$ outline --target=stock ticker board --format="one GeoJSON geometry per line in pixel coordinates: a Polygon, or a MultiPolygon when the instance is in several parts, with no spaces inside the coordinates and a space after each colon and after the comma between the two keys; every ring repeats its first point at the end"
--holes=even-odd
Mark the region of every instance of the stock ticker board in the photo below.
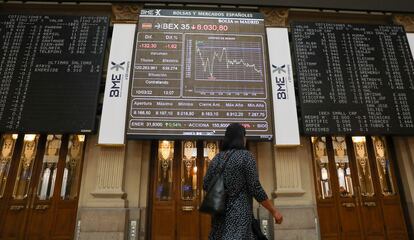
{"type": "Polygon", "coordinates": [[[73,16],[0,14],[0,132],[23,133],[67,133],[90,132],[94,131],[99,90],[100,86],[104,53],[109,19],[104,16],[73,16]]]}
{"type": "Polygon", "coordinates": [[[296,23],[291,26],[296,62],[296,68],[299,90],[303,131],[306,135],[347,134],[354,134],[373,135],[377,134],[398,135],[414,134],[414,63],[409,44],[403,27],[392,25],[371,25],[320,23],[296,23]]]}
{"type": "Polygon", "coordinates": [[[230,123],[238,122],[246,126],[248,138],[272,139],[272,135],[269,98],[269,84],[267,80],[267,66],[264,21],[260,13],[252,12],[240,12],[152,9],[154,10],[142,10],[139,20],[139,29],[137,34],[133,78],[130,95],[127,134],[129,138],[185,137],[208,138],[223,136],[226,128],[230,123]]]}

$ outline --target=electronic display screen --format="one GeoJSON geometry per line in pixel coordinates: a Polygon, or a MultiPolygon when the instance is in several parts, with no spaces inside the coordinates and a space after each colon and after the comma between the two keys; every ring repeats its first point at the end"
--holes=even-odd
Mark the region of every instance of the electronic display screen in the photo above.
{"type": "Polygon", "coordinates": [[[62,16],[10,14],[0,14],[0,132],[25,133],[64,133],[93,132],[95,127],[98,99],[109,19],[104,16],[62,16]]]}
{"type": "Polygon", "coordinates": [[[386,25],[338,24],[330,23],[294,23],[292,27],[292,33],[296,64],[296,68],[299,90],[303,131],[307,135],[348,134],[377,135],[375,134],[401,135],[414,134],[414,63],[405,31],[402,26],[386,25]]]}
{"type": "Polygon", "coordinates": [[[135,58],[129,104],[127,136],[131,138],[190,137],[207,138],[222,137],[229,123],[238,122],[246,127],[248,137],[268,140],[272,138],[269,85],[267,78],[266,44],[264,22],[262,15],[256,12],[244,12],[189,10],[145,9],[141,12],[136,42],[135,58]]]}

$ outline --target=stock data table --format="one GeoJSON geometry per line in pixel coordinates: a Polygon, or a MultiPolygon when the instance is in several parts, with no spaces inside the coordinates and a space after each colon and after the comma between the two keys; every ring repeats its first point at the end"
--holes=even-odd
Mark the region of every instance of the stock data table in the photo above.
{"type": "Polygon", "coordinates": [[[184,136],[215,137],[222,136],[226,127],[233,122],[241,122],[248,130],[248,136],[252,138],[272,139],[272,133],[269,112],[269,85],[267,81],[266,54],[263,17],[257,13],[208,11],[157,10],[143,10],[140,16],[135,56],[135,63],[131,90],[128,135],[132,137],[184,136]]]}

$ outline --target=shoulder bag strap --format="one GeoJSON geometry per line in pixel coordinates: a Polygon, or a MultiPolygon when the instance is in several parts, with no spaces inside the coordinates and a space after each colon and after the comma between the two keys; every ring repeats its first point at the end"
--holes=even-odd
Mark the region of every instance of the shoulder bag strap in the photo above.
{"type": "Polygon", "coordinates": [[[230,152],[226,152],[224,158],[224,162],[220,171],[219,170],[219,174],[222,174],[227,164],[228,160],[235,151],[236,150],[231,150],[230,152]]]}

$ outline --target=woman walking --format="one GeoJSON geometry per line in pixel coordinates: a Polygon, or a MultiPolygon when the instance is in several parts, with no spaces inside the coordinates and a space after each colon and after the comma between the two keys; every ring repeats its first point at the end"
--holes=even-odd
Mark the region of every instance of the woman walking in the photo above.
{"type": "Polygon", "coordinates": [[[273,215],[276,223],[281,224],[283,217],[280,212],[274,208],[267,195],[260,184],[257,171],[256,162],[252,154],[245,148],[246,140],[245,135],[246,131],[244,127],[236,122],[227,127],[221,151],[213,159],[204,178],[203,189],[206,191],[214,176],[225,166],[223,171],[224,177],[225,187],[227,195],[225,212],[220,215],[216,215],[212,217],[212,228],[209,237],[210,240],[248,240],[256,239],[252,231],[253,209],[253,197],[273,215]],[[228,163],[224,164],[225,160],[228,163]]]}

